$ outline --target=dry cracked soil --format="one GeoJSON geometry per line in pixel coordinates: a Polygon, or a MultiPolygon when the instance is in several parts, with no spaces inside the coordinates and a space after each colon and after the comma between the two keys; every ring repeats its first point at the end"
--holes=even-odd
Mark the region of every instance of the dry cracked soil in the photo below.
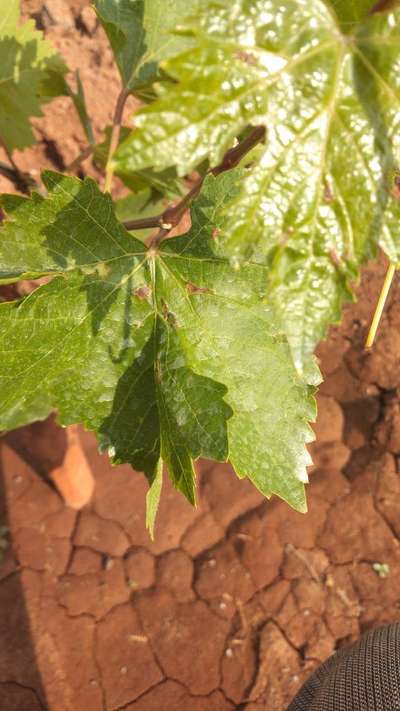
{"type": "MultiPolygon", "coordinates": [[[[358,291],[359,303],[346,307],[342,327],[333,329],[318,351],[324,379],[320,392],[307,516],[296,513],[277,500],[266,502],[248,481],[239,481],[227,466],[202,461],[198,467],[199,505],[194,510],[168,485],[164,492],[154,543],[144,529],[145,480],[127,466],[111,467],[106,456],[99,455],[93,437],[81,430],[79,435],[97,482],[91,503],[78,513],[66,507],[47,477],[60,462],[66,447],[65,433],[51,419],[11,433],[1,440],[0,524],[6,525],[8,546],[0,567],[0,707],[3,711],[264,711],[283,711],[303,681],[320,662],[371,626],[400,619],[400,395],[400,282],[396,280],[374,350],[367,354],[362,347],[385,270],[383,260],[366,268],[358,291]]],[[[86,1],[23,1],[24,17],[33,16],[73,69],[80,68],[97,131],[109,121],[118,84],[111,53],[86,1]]],[[[64,168],[85,145],[80,126],[67,99],[59,99],[47,107],[43,118],[34,120],[38,146],[15,157],[22,169],[36,173],[42,166],[64,168]]],[[[1,177],[0,190],[14,189],[1,177]]]]}

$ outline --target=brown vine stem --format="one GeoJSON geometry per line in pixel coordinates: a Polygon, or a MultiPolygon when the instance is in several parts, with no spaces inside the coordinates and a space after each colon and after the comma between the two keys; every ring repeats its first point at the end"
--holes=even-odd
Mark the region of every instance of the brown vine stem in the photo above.
{"type": "Polygon", "coordinates": [[[66,172],[73,172],[89,157],[93,154],[95,149],[95,145],[91,144],[84,148],[78,156],[70,163],[66,167],[66,172]]]}
{"type": "MultiPolygon", "coordinates": [[[[187,209],[193,200],[199,193],[205,179],[205,176],[198,179],[190,190],[176,205],[167,207],[163,212],[156,216],[142,219],[125,221],[124,226],[129,230],[135,230],[160,227],[158,233],[151,239],[149,247],[157,247],[164,238],[172,229],[178,225],[187,209]]],[[[244,156],[256,145],[264,139],[266,131],[264,126],[257,126],[251,131],[247,137],[226,152],[220,164],[208,171],[215,176],[221,173],[236,167],[244,156]]]]}
{"type": "Polygon", "coordinates": [[[107,157],[105,177],[104,188],[104,192],[111,192],[112,181],[114,174],[114,166],[112,160],[113,155],[118,145],[122,121],[123,112],[129,93],[126,88],[123,88],[118,97],[115,109],[108,153],[107,157]]]}
{"type": "Polygon", "coordinates": [[[0,145],[3,149],[10,164],[8,167],[5,163],[0,163],[0,173],[9,179],[19,191],[24,194],[29,195],[32,187],[36,186],[34,179],[28,174],[21,171],[15,162],[11,153],[3,141],[0,140],[0,145]]]}
{"type": "Polygon", "coordinates": [[[396,264],[390,263],[378,301],[373,317],[371,325],[365,345],[366,350],[372,348],[383,312],[393,279],[396,269],[396,264]]]}
{"type": "Polygon", "coordinates": [[[18,191],[26,195],[30,195],[30,188],[35,186],[34,181],[30,179],[30,176],[26,176],[5,163],[0,162],[0,174],[9,180],[15,187],[18,191]]]}

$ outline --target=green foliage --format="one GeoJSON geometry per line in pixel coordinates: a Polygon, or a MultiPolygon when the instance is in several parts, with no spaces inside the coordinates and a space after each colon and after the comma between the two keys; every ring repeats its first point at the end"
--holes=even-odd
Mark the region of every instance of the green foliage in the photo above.
{"type": "Polygon", "coordinates": [[[303,446],[312,434],[306,420],[314,418],[314,402],[309,388],[301,381],[292,363],[289,349],[272,309],[262,301],[266,272],[260,265],[248,265],[237,272],[227,260],[216,256],[212,236],[213,229],[222,227],[221,207],[236,192],[235,172],[208,179],[192,211],[192,228],[187,235],[166,241],[159,250],[147,249],[114,219],[110,197],[99,192],[95,183],[46,172],[43,177],[50,194],[45,199],[35,194],[31,200],[5,195],[2,202],[9,218],[2,230],[0,262],[2,276],[7,280],[45,273],[57,277],[20,302],[0,304],[0,377],[3,405],[0,427],[7,430],[29,421],[36,410],[42,418],[55,407],[63,424],[83,421],[88,428],[96,430],[103,447],[109,447],[115,462],[129,462],[154,482],[160,457],[165,461],[175,485],[194,504],[195,488],[192,461],[201,456],[223,461],[229,458],[239,476],[248,476],[265,495],[278,494],[302,511],[305,507],[304,488],[308,458],[303,446]]]}
{"type": "MultiPolygon", "coordinates": [[[[171,33],[188,11],[188,0],[95,0],[94,4],[99,18],[106,32],[114,52],[124,86],[131,91],[142,89],[160,77],[159,65],[161,61],[177,54],[189,41],[171,33]]],[[[192,12],[200,2],[192,0],[191,6],[192,12]]]]}
{"type": "Polygon", "coordinates": [[[26,147],[35,142],[29,121],[30,117],[41,115],[41,105],[62,91],[64,84],[63,76],[66,68],[62,60],[47,41],[42,39],[42,33],[35,29],[33,21],[29,21],[18,27],[19,13],[19,0],[10,0],[0,21],[0,140],[9,152],[26,147]]]}
{"type": "MultiPolygon", "coordinates": [[[[159,199],[162,195],[171,199],[183,194],[185,188],[182,179],[178,178],[175,168],[170,168],[160,171],[156,171],[151,168],[147,168],[137,171],[126,170],[122,167],[115,171],[115,175],[120,178],[125,185],[135,194],[147,189],[151,190],[151,198],[153,201],[159,199]]],[[[109,149],[112,126],[107,126],[104,131],[105,135],[104,140],[96,146],[94,154],[94,161],[105,170],[109,149]]],[[[120,142],[123,142],[130,135],[131,131],[128,127],[122,125],[120,133],[120,142]]]]}
{"type": "MultiPolygon", "coordinates": [[[[7,430],[46,416],[55,408],[62,424],[84,422],[116,463],[127,462],[145,473],[149,482],[147,524],[153,534],[165,463],[175,487],[195,503],[194,461],[200,457],[230,462],[239,477],[247,477],[267,496],[278,495],[300,511],[306,510],[304,487],[309,456],[305,446],[313,437],[308,423],[315,418],[314,389],[321,379],[311,354],[331,323],[339,320],[343,302],[352,298],[352,286],[362,264],[383,249],[393,263],[399,262],[400,174],[400,11],[375,14],[372,0],[207,0],[189,4],[179,0],[95,0],[96,11],[112,45],[121,76],[123,93],[132,92],[149,102],[135,116],[135,130],[123,127],[112,166],[131,193],[114,204],[93,182],[47,172],[42,176],[48,195],[1,197],[7,218],[0,235],[0,284],[46,276],[48,281],[21,301],[0,304],[0,384],[3,404],[0,427],[7,430]],[[191,228],[183,235],[147,245],[124,227],[119,220],[159,216],[150,224],[163,224],[162,238],[172,225],[164,218],[166,201],[177,201],[185,191],[185,178],[193,169],[204,175],[210,166],[218,166],[218,178],[209,173],[191,209],[191,228]],[[237,140],[248,136],[253,126],[266,126],[266,137],[233,171],[219,165],[237,140]]],[[[33,142],[28,117],[39,115],[41,103],[58,92],[72,97],[91,145],[93,134],[81,83],[74,94],[64,81],[65,66],[29,22],[18,28],[19,4],[12,0],[0,22],[0,137],[10,151],[33,142]]],[[[107,128],[104,141],[93,149],[96,165],[106,166],[112,128],[107,128]]]]}
{"type": "MultiPolygon", "coordinates": [[[[241,185],[241,190],[228,207],[229,216],[219,241],[222,252],[240,260],[252,259],[269,266],[267,293],[281,314],[297,365],[301,370],[330,323],[339,320],[343,301],[352,297],[349,284],[357,276],[359,264],[375,255],[379,244],[393,261],[399,260],[400,242],[398,236],[400,203],[393,191],[393,177],[398,168],[399,135],[400,49],[400,12],[369,18],[355,27],[353,36],[343,35],[331,10],[319,0],[289,0],[284,3],[273,0],[208,2],[191,26],[196,45],[162,65],[177,83],[159,88],[159,99],[141,111],[134,120],[139,128],[122,144],[115,158],[118,169],[138,170],[151,167],[161,170],[174,165],[182,175],[208,156],[212,164],[218,163],[235,136],[249,123],[267,126],[267,142],[241,185]]],[[[342,21],[363,15],[368,3],[334,4],[342,21]]]]}
{"type": "Polygon", "coordinates": [[[357,24],[366,17],[376,3],[376,0],[329,0],[330,4],[333,8],[341,25],[343,31],[348,32],[352,31],[357,24]]]}
{"type": "Polygon", "coordinates": [[[15,31],[19,18],[20,11],[19,8],[19,0],[11,0],[7,4],[7,8],[2,11],[2,16],[0,19],[0,36],[11,36],[15,31]]]}
{"type": "Polygon", "coordinates": [[[155,477],[149,487],[146,497],[146,526],[149,531],[151,538],[154,539],[155,523],[160,499],[161,495],[163,474],[163,462],[160,458],[156,471],[155,477]]]}

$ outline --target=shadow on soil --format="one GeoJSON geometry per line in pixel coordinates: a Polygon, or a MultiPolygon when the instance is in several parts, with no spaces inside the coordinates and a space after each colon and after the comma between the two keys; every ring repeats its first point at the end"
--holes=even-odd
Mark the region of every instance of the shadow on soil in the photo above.
{"type": "MultiPolygon", "coordinates": [[[[36,612],[35,606],[28,612],[25,597],[25,589],[29,588],[29,595],[39,602],[40,596],[40,575],[35,571],[27,568],[21,570],[19,563],[14,557],[10,518],[7,503],[7,487],[13,472],[5,472],[2,458],[0,458],[0,641],[0,711],[48,711],[46,696],[36,658],[31,627],[32,617],[36,612]]],[[[40,455],[41,441],[41,429],[47,427],[47,452],[49,452],[48,441],[49,421],[11,432],[0,439],[0,454],[3,441],[45,479],[47,464],[40,455]]],[[[61,439],[66,434],[54,425],[53,453],[46,455],[54,458],[58,449],[57,457],[62,459],[65,446],[61,439]]]]}

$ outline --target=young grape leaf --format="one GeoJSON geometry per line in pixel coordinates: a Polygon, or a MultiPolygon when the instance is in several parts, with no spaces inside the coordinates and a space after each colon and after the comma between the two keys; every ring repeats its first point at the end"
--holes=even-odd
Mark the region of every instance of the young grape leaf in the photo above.
{"type": "MultiPolygon", "coordinates": [[[[124,85],[131,92],[147,86],[159,78],[159,62],[178,53],[189,44],[188,39],[172,33],[176,26],[188,12],[188,3],[184,0],[94,0],[94,6],[112,47],[124,85]]],[[[192,0],[190,7],[192,12],[197,8],[198,0],[192,0]]]]}
{"type": "MultiPolygon", "coordinates": [[[[357,276],[360,263],[375,255],[379,244],[393,262],[400,259],[399,221],[400,217],[399,181],[400,11],[369,17],[353,27],[353,34],[344,34],[330,6],[318,0],[259,0],[255,2],[219,0],[207,3],[191,26],[197,45],[163,65],[177,84],[161,87],[159,99],[134,117],[138,128],[120,147],[114,158],[118,169],[136,170],[151,166],[159,170],[175,164],[182,175],[207,156],[216,165],[234,137],[248,123],[267,126],[267,141],[242,182],[240,193],[227,208],[228,217],[219,241],[220,253],[238,260],[250,259],[270,266],[266,291],[280,313],[300,372],[330,323],[339,320],[342,301],[351,298],[350,282],[357,276]]],[[[365,14],[368,4],[363,2],[346,5],[354,20],[365,14]]],[[[333,2],[341,21],[346,20],[341,3],[333,2]]]]}
{"type": "Polygon", "coordinates": [[[19,1],[12,0],[0,21],[0,140],[9,152],[29,146],[35,141],[29,121],[30,117],[42,115],[41,104],[48,100],[58,93],[62,93],[63,79],[66,68],[61,58],[48,42],[42,39],[42,33],[35,29],[34,22],[30,20],[21,26],[17,24],[19,16],[19,1]]]}
{"type": "MultiPolygon", "coordinates": [[[[240,478],[248,476],[267,497],[275,493],[300,510],[305,510],[304,484],[309,457],[304,444],[313,438],[308,422],[316,417],[312,390],[296,373],[286,339],[270,305],[262,300],[267,271],[262,265],[248,264],[238,270],[227,260],[216,256],[213,234],[223,226],[223,207],[237,191],[237,173],[207,178],[202,192],[192,207],[192,227],[186,235],[165,241],[159,249],[147,248],[115,220],[110,196],[100,193],[95,183],[46,172],[43,177],[49,196],[33,195],[31,199],[3,195],[2,204],[8,217],[0,232],[0,273],[7,280],[23,278],[27,274],[47,274],[54,278],[19,302],[0,304],[0,384],[3,404],[0,427],[9,430],[57,408],[62,424],[80,422],[97,433],[102,446],[107,447],[115,462],[130,462],[134,468],[143,471],[153,485],[162,458],[176,487],[193,503],[195,498],[193,461],[201,456],[221,461],[229,459],[240,478]]],[[[158,484],[154,484],[153,504],[157,498],[158,484]]]]}

